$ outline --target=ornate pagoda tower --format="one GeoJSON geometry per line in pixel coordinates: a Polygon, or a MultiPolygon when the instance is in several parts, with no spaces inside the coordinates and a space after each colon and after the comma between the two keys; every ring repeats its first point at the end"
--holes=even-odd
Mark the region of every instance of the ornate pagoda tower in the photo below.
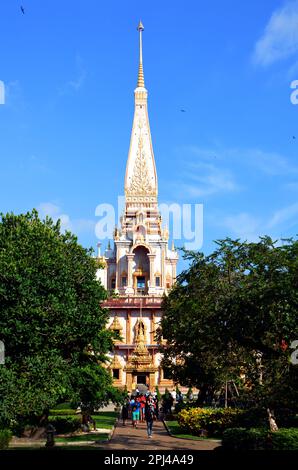
{"type": "Polygon", "coordinates": [[[162,227],[162,222],[158,207],[158,183],[149,122],[147,102],[148,92],[145,87],[142,50],[142,35],[144,28],[141,21],[138,26],[139,36],[139,64],[137,86],[134,92],[134,116],[125,176],[125,210],[120,220],[120,226],[114,229],[114,248],[106,250],[103,256],[98,254],[105,267],[98,271],[98,276],[109,291],[114,291],[119,295],[115,298],[110,298],[105,305],[109,308],[110,314],[109,328],[119,331],[123,340],[116,342],[110,367],[115,386],[127,387],[128,391],[132,391],[140,384],[146,384],[151,390],[157,385],[162,389],[173,384],[160,366],[161,358],[155,338],[155,334],[161,319],[161,305],[162,297],[175,282],[178,255],[173,247],[171,251],[168,246],[169,233],[167,229],[162,227]]]}

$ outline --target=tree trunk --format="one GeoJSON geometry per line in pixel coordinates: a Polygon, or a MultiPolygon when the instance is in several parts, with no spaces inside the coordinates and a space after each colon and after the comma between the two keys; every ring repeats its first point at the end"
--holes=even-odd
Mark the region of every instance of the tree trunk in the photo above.
{"type": "Polygon", "coordinates": [[[275,432],[278,431],[278,425],[277,427],[276,421],[274,417],[273,412],[272,414],[269,408],[267,410],[269,422],[270,430],[271,432],[275,432]]]}

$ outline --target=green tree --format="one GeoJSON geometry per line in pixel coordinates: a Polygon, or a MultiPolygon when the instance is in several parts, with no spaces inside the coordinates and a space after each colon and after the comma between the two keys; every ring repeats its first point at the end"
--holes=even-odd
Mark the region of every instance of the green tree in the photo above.
{"type": "Polygon", "coordinates": [[[157,384],[155,388],[156,394],[156,398],[157,396],[158,401],[160,401],[162,397],[158,386],[157,384]]]}
{"type": "Polygon", "coordinates": [[[175,380],[184,385],[195,386],[200,389],[199,401],[205,402],[212,399],[226,381],[233,380],[240,387],[245,384],[249,391],[250,397],[268,405],[296,403],[297,399],[297,368],[289,362],[290,353],[289,344],[298,337],[297,315],[298,311],[298,241],[288,240],[279,245],[268,237],[263,237],[256,243],[242,243],[238,240],[227,239],[218,241],[216,250],[207,256],[202,253],[185,252],[185,256],[190,262],[190,267],[178,276],[177,283],[163,303],[164,316],[161,323],[163,336],[167,339],[167,344],[162,348],[164,355],[164,366],[171,369],[175,380]],[[240,379],[245,375],[245,381],[240,379]]]}
{"type": "Polygon", "coordinates": [[[45,221],[40,221],[37,211],[33,211],[24,215],[1,215],[0,228],[0,338],[5,344],[6,361],[5,366],[0,366],[0,386],[2,398],[0,406],[0,419],[5,422],[23,416],[40,416],[59,401],[66,400],[85,403],[90,407],[96,407],[118,396],[112,385],[111,376],[105,365],[107,352],[112,349],[113,333],[105,329],[108,316],[107,310],[100,306],[106,297],[105,289],[96,279],[96,263],[92,256],[92,252],[79,245],[76,237],[69,232],[61,233],[59,222],[55,223],[47,217],[45,221]]]}

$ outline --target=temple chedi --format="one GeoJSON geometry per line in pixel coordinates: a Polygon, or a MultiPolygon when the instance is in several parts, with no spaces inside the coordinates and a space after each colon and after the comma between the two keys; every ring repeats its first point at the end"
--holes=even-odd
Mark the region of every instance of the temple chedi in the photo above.
{"type": "Polygon", "coordinates": [[[146,384],[152,391],[157,384],[161,390],[174,385],[160,365],[161,358],[155,338],[156,331],[159,326],[162,314],[161,307],[162,296],[169,290],[175,281],[178,255],[174,248],[169,249],[168,244],[169,234],[167,229],[162,227],[162,220],[158,208],[158,183],[149,123],[147,102],[148,92],[145,87],[142,50],[142,36],[144,28],[141,21],[138,26],[139,36],[139,64],[137,86],[134,92],[134,116],[125,177],[125,209],[120,221],[119,227],[115,227],[113,248],[106,250],[103,256],[98,254],[105,268],[98,270],[98,276],[107,290],[117,292],[117,296],[108,300],[105,305],[109,308],[110,316],[108,328],[119,331],[122,340],[116,342],[110,367],[114,380],[114,385],[121,387],[127,386],[128,391],[134,390],[138,384],[146,384]]]}

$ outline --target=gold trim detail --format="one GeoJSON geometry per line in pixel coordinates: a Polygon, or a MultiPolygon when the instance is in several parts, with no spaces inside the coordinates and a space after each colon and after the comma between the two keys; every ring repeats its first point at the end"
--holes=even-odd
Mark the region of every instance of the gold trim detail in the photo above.
{"type": "Polygon", "coordinates": [[[128,189],[126,189],[126,196],[156,196],[156,190],[152,186],[150,182],[150,178],[147,165],[146,155],[143,149],[143,140],[140,136],[139,140],[137,156],[135,162],[133,172],[131,179],[130,185],[128,189]]]}
{"type": "Polygon", "coordinates": [[[115,315],[115,316],[109,328],[109,329],[114,331],[117,330],[118,330],[120,334],[121,333],[123,329],[119,321],[119,319],[117,315],[115,315]]]}

